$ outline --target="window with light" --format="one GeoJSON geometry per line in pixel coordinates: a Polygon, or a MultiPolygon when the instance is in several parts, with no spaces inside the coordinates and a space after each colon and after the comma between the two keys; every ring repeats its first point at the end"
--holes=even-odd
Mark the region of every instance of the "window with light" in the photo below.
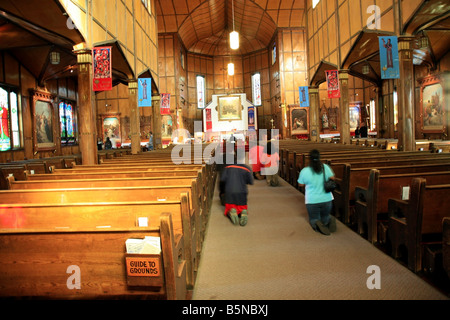
{"type": "Polygon", "coordinates": [[[0,116],[1,120],[0,125],[0,151],[5,151],[15,149],[21,148],[21,140],[19,126],[19,115],[18,96],[17,89],[9,87],[4,86],[0,86],[0,116]]]}
{"type": "Polygon", "coordinates": [[[75,131],[74,110],[73,103],[69,101],[61,101],[59,104],[60,127],[61,131],[60,133],[61,137],[61,144],[65,145],[66,144],[72,144],[76,142],[75,135],[75,131]]]}

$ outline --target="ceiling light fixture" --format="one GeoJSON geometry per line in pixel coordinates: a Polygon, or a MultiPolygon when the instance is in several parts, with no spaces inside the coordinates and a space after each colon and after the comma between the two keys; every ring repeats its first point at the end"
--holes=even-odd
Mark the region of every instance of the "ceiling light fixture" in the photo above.
{"type": "Polygon", "coordinates": [[[362,67],[362,72],[365,76],[366,75],[370,73],[370,67],[368,63],[366,62],[362,67]]]}
{"type": "Polygon", "coordinates": [[[418,41],[418,45],[420,49],[427,49],[429,45],[428,37],[426,36],[424,32],[421,33],[423,34],[419,37],[418,41]]]}
{"type": "Polygon", "coordinates": [[[234,0],[232,0],[232,14],[233,26],[233,30],[234,31],[230,32],[230,48],[234,50],[239,48],[239,34],[236,30],[235,32],[235,27],[234,8],[234,0]]]}
{"type": "Polygon", "coordinates": [[[55,51],[50,53],[50,60],[51,64],[56,65],[60,63],[60,53],[55,51]]]}

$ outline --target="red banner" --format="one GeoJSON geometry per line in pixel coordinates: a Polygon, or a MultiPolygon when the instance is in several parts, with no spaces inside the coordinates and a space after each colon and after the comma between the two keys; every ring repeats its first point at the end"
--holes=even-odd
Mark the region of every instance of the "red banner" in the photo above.
{"type": "Polygon", "coordinates": [[[160,98],[161,100],[160,109],[161,115],[168,114],[170,114],[170,94],[168,93],[162,93],[160,98]]]}
{"type": "Polygon", "coordinates": [[[340,90],[338,74],[338,70],[327,70],[326,73],[327,84],[328,96],[329,99],[338,98],[340,98],[340,90]]]}
{"type": "Polygon", "coordinates": [[[93,91],[103,91],[112,90],[112,75],[111,52],[111,47],[97,47],[93,49],[93,91]]]}

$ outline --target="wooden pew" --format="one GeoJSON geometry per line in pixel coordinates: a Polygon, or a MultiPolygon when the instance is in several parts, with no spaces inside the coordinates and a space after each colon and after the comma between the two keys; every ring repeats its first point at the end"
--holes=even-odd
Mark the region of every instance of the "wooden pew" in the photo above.
{"type": "MultiPolygon", "coordinates": [[[[399,159],[411,157],[411,155],[418,156],[426,156],[425,153],[413,152],[410,153],[394,151],[390,151],[375,149],[344,149],[340,150],[336,148],[335,150],[321,150],[321,161],[330,165],[334,163],[340,163],[363,162],[367,163],[372,162],[378,162],[382,159],[388,160],[393,159],[399,159]]],[[[289,182],[297,188],[296,179],[303,168],[309,164],[309,150],[306,152],[294,152],[291,160],[292,164],[289,166],[290,174],[289,173],[290,178],[289,182]]],[[[435,157],[429,151],[428,156],[435,157]]]]}
{"type": "Polygon", "coordinates": [[[96,172],[93,170],[85,173],[73,174],[66,174],[62,173],[50,174],[36,174],[32,175],[30,174],[26,175],[26,180],[53,180],[76,179],[100,179],[104,177],[121,178],[132,178],[155,177],[159,177],[163,176],[172,177],[197,177],[199,171],[187,170],[180,170],[176,171],[172,170],[148,171],[120,171],[96,172]]]}
{"type": "Polygon", "coordinates": [[[372,169],[370,172],[368,187],[356,187],[355,194],[356,201],[355,204],[355,211],[358,224],[358,232],[363,235],[363,225],[367,225],[368,240],[373,243],[379,242],[377,221],[382,219],[387,220],[388,208],[388,198],[402,198],[405,192],[409,197],[408,189],[403,189],[405,186],[411,188],[414,179],[419,177],[427,179],[429,184],[443,184],[450,183],[450,171],[438,172],[431,172],[409,173],[386,175],[380,174],[380,170],[372,169]]]}
{"type": "Polygon", "coordinates": [[[190,197],[191,210],[195,213],[195,221],[194,219],[196,234],[196,246],[197,264],[198,262],[206,230],[207,218],[207,203],[203,193],[203,189],[197,181],[201,181],[201,173],[199,172],[197,178],[189,177],[128,178],[120,178],[86,179],[50,180],[37,180],[15,181],[12,177],[8,179],[10,190],[39,189],[62,189],[85,188],[110,188],[133,187],[153,187],[154,192],[163,191],[159,195],[164,197],[164,193],[171,190],[177,192],[178,187],[186,188],[190,197]]]}
{"type": "Polygon", "coordinates": [[[450,279],[450,217],[444,217],[442,225],[443,225],[443,249],[442,247],[443,255],[443,267],[449,279],[450,279]]]}
{"type": "Polygon", "coordinates": [[[373,163],[366,165],[368,166],[359,165],[349,164],[345,163],[330,165],[334,172],[337,188],[334,193],[334,203],[336,215],[346,224],[352,224],[352,209],[356,200],[355,193],[356,187],[360,186],[362,187],[366,186],[369,179],[370,172],[373,168],[379,170],[382,175],[423,172],[438,171],[450,171],[450,164],[447,160],[425,161],[426,162],[410,160],[402,160],[401,162],[395,161],[391,162],[383,161],[374,165],[373,163]]]}
{"type": "MultiPolygon", "coordinates": [[[[181,234],[174,234],[170,213],[163,213],[158,220],[158,227],[103,229],[76,226],[72,229],[61,230],[47,229],[0,229],[0,298],[41,298],[64,299],[122,298],[127,297],[159,299],[186,299],[186,264],[182,254],[183,238],[181,234]],[[161,264],[159,277],[138,277],[146,282],[143,286],[136,286],[136,277],[127,277],[126,266],[126,257],[132,255],[126,254],[125,243],[128,238],[143,238],[147,236],[161,237],[161,256],[155,256],[161,264]],[[78,268],[80,282],[77,284],[71,277],[75,275],[73,267],[78,268]]],[[[60,217],[65,216],[62,211],[60,217]]]]}
{"type": "MultiPolygon", "coordinates": [[[[73,180],[82,179],[107,179],[111,178],[118,179],[138,178],[167,177],[167,178],[174,177],[190,177],[195,178],[199,176],[199,171],[191,170],[180,170],[176,171],[172,170],[148,171],[129,171],[124,169],[120,171],[96,172],[94,169],[85,173],[73,174],[56,173],[50,174],[26,174],[26,180],[68,180],[75,179],[73,180]]],[[[201,183],[197,183],[203,188],[203,194],[208,204],[205,209],[205,215],[209,214],[210,203],[211,205],[212,194],[214,189],[209,188],[212,182],[208,182],[200,172],[202,178],[201,183]]]]}
{"type": "Polygon", "coordinates": [[[177,165],[171,164],[159,165],[143,165],[140,163],[135,162],[122,166],[97,165],[91,166],[76,166],[70,169],[54,169],[52,174],[56,176],[57,179],[64,179],[70,175],[74,175],[78,178],[87,179],[91,173],[100,174],[102,173],[108,176],[118,176],[114,173],[130,173],[129,177],[139,177],[150,176],[146,174],[139,175],[138,172],[144,173],[149,172],[161,172],[159,173],[166,176],[177,175],[183,175],[190,170],[195,171],[197,170],[202,172],[201,176],[202,180],[199,182],[199,186],[203,188],[203,193],[206,203],[205,208],[205,217],[209,212],[210,205],[212,201],[215,180],[214,173],[210,168],[212,166],[200,165],[177,165]]]}
{"type": "Polygon", "coordinates": [[[88,173],[93,171],[98,172],[117,172],[124,171],[129,169],[135,171],[154,171],[169,170],[176,171],[197,170],[201,170],[204,168],[200,165],[173,165],[169,164],[163,165],[155,165],[141,166],[129,164],[125,166],[107,166],[99,165],[97,166],[84,168],[80,166],[74,168],[68,169],[54,169],[51,173],[58,174],[62,173],[67,174],[79,174],[88,173]]]}
{"type": "MultiPolygon", "coordinates": [[[[133,227],[138,226],[139,217],[147,218],[149,224],[157,219],[162,212],[171,212],[175,232],[184,235],[184,241],[185,255],[187,263],[187,279],[189,287],[193,287],[195,280],[194,274],[197,263],[197,245],[196,212],[190,209],[190,188],[180,187],[166,188],[165,192],[162,187],[123,187],[121,188],[98,188],[60,189],[40,189],[0,191],[0,208],[7,209],[11,212],[16,212],[19,216],[26,207],[44,203],[50,207],[39,216],[36,223],[51,223],[55,218],[51,218],[46,222],[44,218],[51,215],[50,211],[58,205],[71,204],[78,204],[85,207],[81,219],[87,214],[93,219],[98,219],[97,225],[101,225],[101,218],[107,226],[112,226],[115,212],[129,214],[126,223],[133,227]],[[147,202],[147,210],[146,215],[138,216],[142,211],[135,211],[133,204],[139,205],[143,202],[147,202]],[[126,199],[128,207],[124,206],[122,199],[126,199]]],[[[78,217],[78,208],[66,207],[66,216],[61,220],[65,221],[69,219],[68,215],[73,214],[78,217]]],[[[20,219],[26,223],[32,218],[27,215],[26,219],[20,219]]],[[[123,226],[119,221],[113,223],[123,226]]]]}
{"type": "Polygon", "coordinates": [[[433,152],[439,153],[443,152],[446,153],[450,152],[450,141],[432,141],[434,142],[430,142],[429,149],[433,152]]]}
{"type": "Polygon", "coordinates": [[[282,166],[280,174],[287,182],[295,186],[297,185],[292,183],[298,178],[298,175],[304,165],[303,157],[308,155],[312,149],[318,149],[322,154],[327,151],[333,152],[340,152],[361,150],[361,148],[356,146],[327,144],[323,143],[316,143],[295,141],[289,145],[284,141],[280,141],[281,166],[282,166]]]}
{"type": "MultiPolygon", "coordinates": [[[[406,160],[413,164],[419,160],[422,161],[432,161],[436,159],[446,160],[450,163],[450,154],[434,154],[430,151],[426,152],[424,151],[404,152],[380,150],[365,151],[357,150],[350,151],[345,149],[344,151],[322,152],[321,157],[322,161],[330,165],[337,163],[351,163],[357,165],[366,167],[370,164],[373,166],[379,166],[384,163],[397,162],[400,164],[406,164],[406,160]]],[[[308,155],[307,151],[302,153],[295,153],[293,157],[293,163],[291,167],[291,177],[297,177],[303,167],[307,166],[309,163],[308,155]]],[[[296,183],[292,185],[296,188],[296,183]]],[[[289,180],[292,184],[293,181],[289,180]]]]}
{"type": "Polygon", "coordinates": [[[422,271],[422,256],[424,244],[431,242],[442,242],[442,222],[445,217],[450,217],[450,204],[448,197],[450,190],[450,184],[434,185],[428,185],[427,179],[421,178],[414,178],[412,182],[411,189],[410,199],[406,201],[398,199],[388,199],[389,223],[388,232],[392,247],[392,254],[394,258],[399,258],[399,247],[402,245],[406,247],[408,268],[415,272],[422,271]]]}

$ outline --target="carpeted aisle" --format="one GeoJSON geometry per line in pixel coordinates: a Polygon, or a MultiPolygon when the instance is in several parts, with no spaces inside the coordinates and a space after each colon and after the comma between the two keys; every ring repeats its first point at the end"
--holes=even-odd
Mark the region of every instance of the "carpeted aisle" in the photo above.
{"type": "Polygon", "coordinates": [[[246,227],[235,226],[224,216],[216,188],[214,199],[193,295],[193,300],[307,300],[339,299],[348,300],[386,299],[390,300],[407,299],[449,299],[447,297],[339,222],[337,224],[338,231],[330,236],[325,236],[313,231],[309,225],[303,194],[281,179],[281,185],[275,188],[267,186],[265,181],[255,181],[254,185],[249,187],[249,221],[246,227]],[[366,272],[368,267],[374,265],[380,268],[380,289],[368,289],[367,280],[373,275],[366,272]]]}

